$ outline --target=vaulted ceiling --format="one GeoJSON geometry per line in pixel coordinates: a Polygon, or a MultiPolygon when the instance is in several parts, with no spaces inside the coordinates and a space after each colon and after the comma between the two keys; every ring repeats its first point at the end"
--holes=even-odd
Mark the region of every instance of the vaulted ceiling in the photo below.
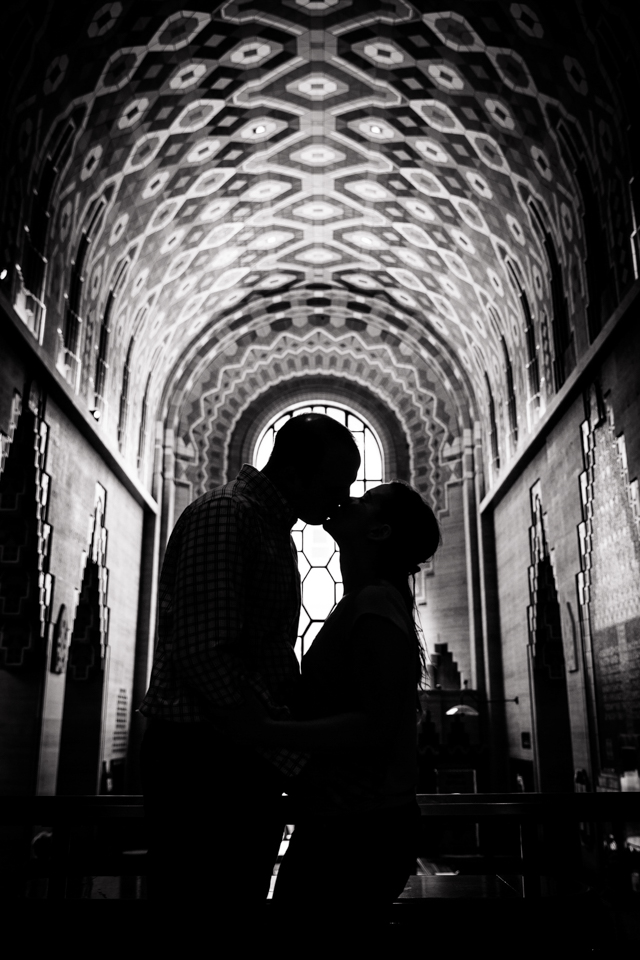
{"type": "Polygon", "coordinates": [[[125,362],[132,382],[131,402],[138,412],[146,389],[149,407],[186,433],[201,414],[183,414],[242,366],[247,404],[277,379],[272,364],[308,353],[310,366],[289,362],[291,377],[310,369],[339,376],[340,352],[352,358],[346,374],[389,397],[389,384],[403,382],[408,366],[434,381],[453,433],[486,415],[487,390],[493,391],[500,419],[514,397],[520,436],[525,437],[558,385],[558,360],[566,374],[599,326],[587,312],[594,257],[604,258],[598,288],[603,310],[618,301],[633,279],[625,113],[609,20],[620,34],[618,15],[605,5],[460,2],[448,8],[402,0],[231,0],[218,6],[137,0],[74,5],[58,0],[37,20],[38,4],[22,5],[15,19],[6,103],[4,255],[16,307],[64,374],[63,350],[80,243],[92,228],[76,310],[80,324],[73,385],[90,408],[95,400],[97,359],[104,347],[108,375],[103,389],[111,411],[103,426],[115,435],[125,362]],[[47,206],[43,319],[38,327],[29,315],[31,290],[23,228],[32,225],[45,198],[47,206]],[[560,277],[564,299],[564,332],[553,329],[560,277]],[[271,370],[251,391],[247,378],[250,365],[271,370]],[[586,259],[596,220],[599,250],[586,259]]]}

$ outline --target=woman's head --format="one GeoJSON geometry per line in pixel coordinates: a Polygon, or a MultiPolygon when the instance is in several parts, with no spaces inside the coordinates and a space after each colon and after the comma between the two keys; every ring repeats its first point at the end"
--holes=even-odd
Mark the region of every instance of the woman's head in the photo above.
{"type": "Polygon", "coordinates": [[[387,549],[385,558],[405,574],[417,574],[420,565],[433,557],[441,541],[441,536],[438,522],[431,508],[417,491],[406,483],[399,481],[393,481],[375,489],[381,490],[379,518],[391,528],[386,544],[387,549]]]}
{"type": "Polygon", "coordinates": [[[325,522],[324,527],[335,539],[341,550],[341,565],[346,582],[346,571],[349,566],[352,583],[356,585],[368,582],[373,578],[390,582],[399,591],[415,629],[418,677],[426,678],[427,673],[425,649],[419,638],[421,627],[409,578],[418,571],[419,565],[433,556],[441,541],[439,526],[434,513],[418,492],[404,482],[394,481],[370,489],[363,497],[351,500],[342,506],[325,522]]]}
{"type": "Polygon", "coordinates": [[[397,579],[417,572],[419,565],[434,555],[441,539],[438,523],[432,510],[416,490],[404,482],[394,481],[372,488],[360,499],[353,499],[338,510],[325,524],[327,531],[334,537],[341,548],[366,550],[370,558],[374,559],[376,568],[379,575],[397,579]]]}

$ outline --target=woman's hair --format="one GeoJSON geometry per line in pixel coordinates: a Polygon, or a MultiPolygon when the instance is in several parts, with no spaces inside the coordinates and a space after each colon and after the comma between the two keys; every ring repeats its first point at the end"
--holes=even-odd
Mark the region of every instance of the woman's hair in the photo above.
{"type": "Polygon", "coordinates": [[[382,501],[380,509],[380,519],[391,527],[391,535],[383,544],[379,557],[378,574],[397,588],[414,623],[419,657],[419,673],[422,681],[427,674],[425,649],[420,639],[421,629],[415,602],[414,588],[415,582],[414,578],[421,564],[432,558],[441,542],[439,524],[431,508],[417,491],[405,482],[395,480],[389,484],[393,494],[382,501]],[[410,576],[412,580],[411,587],[409,581],[410,576]]]}

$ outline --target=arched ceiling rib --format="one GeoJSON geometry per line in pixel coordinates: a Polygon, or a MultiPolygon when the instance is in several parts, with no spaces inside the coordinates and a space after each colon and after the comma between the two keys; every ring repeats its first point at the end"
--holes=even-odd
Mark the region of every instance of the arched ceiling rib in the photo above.
{"type": "MultiPolygon", "coordinates": [[[[520,295],[523,290],[529,303],[545,398],[552,389],[551,295],[548,262],[527,201],[532,196],[545,219],[562,268],[576,355],[587,346],[584,204],[561,150],[559,124],[585,160],[616,262],[617,295],[633,280],[627,240],[630,228],[624,181],[621,105],[585,20],[577,30],[577,7],[555,8],[552,17],[538,6],[510,3],[457,3],[454,10],[397,0],[357,3],[346,0],[236,0],[211,11],[197,4],[121,2],[80,5],[78,21],[58,31],[55,18],[67,4],[55,3],[36,58],[20,82],[21,109],[16,112],[12,135],[25,165],[12,170],[8,186],[25,199],[8,211],[8,230],[19,236],[20,216],[29,219],[26,174],[31,192],[69,117],[75,124],[70,157],[56,179],[50,212],[45,348],[56,353],[83,219],[96,196],[108,196],[105,221],[90,248],[82,299],[83,347],[79,389],[90,403],[98,338],[114,276],[126,262],[111,322],[108,388],[112,410],[117,408],[122,368],[132,338],[138,400],[151,370],[153,403],[159,403],[171,371],[186,370],[204,335],[227,350],[248,334],[247,314],[267,349],[279,349],[283,331],[272,320],[280,297],[293,306],[279,312],[298,330],[321,313],[334,341],[347,303],[361,303],[363,314],[408,318],[404,342],[430,354],[435,368],[447,357],[453,373],[446,375],[459,405],[469,410],[473,393],[483,404],[486,372],[498,398],[504,394],[503,342],[510,354],[522,418],[527,400],[527,346],[520,295]],[[316,310],[309,302],[315,297],[329,301],[316,310]]],[[[362,321],[382,332],[386,323],[362,321]]]]}
{"type": "Polygon", "coordinates": [[[226,370],[230,367],[241,368],[248,350],[268,363],[285,341],[294,352],[296,343],[318,354],[340,342],[350,342],[353,355],[365,356],[375,363],[383,356],[382,369],[409,366],[432,371],[431,375],[437,377],[451,410],[452,428],[456,434],[471,424],[478,414],[469,373],[462,366],[450,342],[422,316],[416,316],[383,303],[359,296],[355,298],[341,291],[316,290],[293,291],[288,295],[273,295],[258,299],[226,316],[215,326],[209,325],[194,337],[166,382],[161,418],[176,429],[186,397],[212,369],[226,370]]]}
{"type": "Polygon", "coordinates": [[[341,400],[347,403],[354,383],[379,401],[392,417],[408,441],[410,475],[440,513],[447,508],[447,482],[461,477],[461,425],[454,386],[439,370],[415,354],[410,357],[402,354],[399,341],[386,343],[365,330],[307,327],[282,330],[266,349],[259,338],[247,338],[233,351],[222,350],[200,368],[200,375],[180,397],[175,449],[185,468],[176,472],[177,479],[190,482],[194,496],[228,480],[229,451],[237,426],[249,409],[260,409],[261,400],[279,387],[282,404],[311,378],[317,384],[325,378],[333,390],[341,388],[341,400]]]}

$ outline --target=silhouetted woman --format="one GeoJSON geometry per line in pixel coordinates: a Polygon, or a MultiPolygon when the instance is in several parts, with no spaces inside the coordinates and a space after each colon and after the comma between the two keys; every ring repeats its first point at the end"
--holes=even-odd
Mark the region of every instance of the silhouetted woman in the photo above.
{"type": "Polygon", "coordinates": [[[414,619],[414,598],[408,581],[419,565],[434,554],[440,541],[438,524],[430,508],[415,490],[400,481],[376,487],[341,507],[323,524],[339,545],[345,595],[331,613],[304,658],[295,720],[273,720],[260,716],[255,735],[263,743],[308,749],[312,756],[296,790],[298,810],[294,833],[278,874],[273,900],[300,904],[386,904],[396,899],[415,867],[419,812],[415,797],[417,773],[416,722],[417,690],[423,667],[423,654],[414,619]]]}

